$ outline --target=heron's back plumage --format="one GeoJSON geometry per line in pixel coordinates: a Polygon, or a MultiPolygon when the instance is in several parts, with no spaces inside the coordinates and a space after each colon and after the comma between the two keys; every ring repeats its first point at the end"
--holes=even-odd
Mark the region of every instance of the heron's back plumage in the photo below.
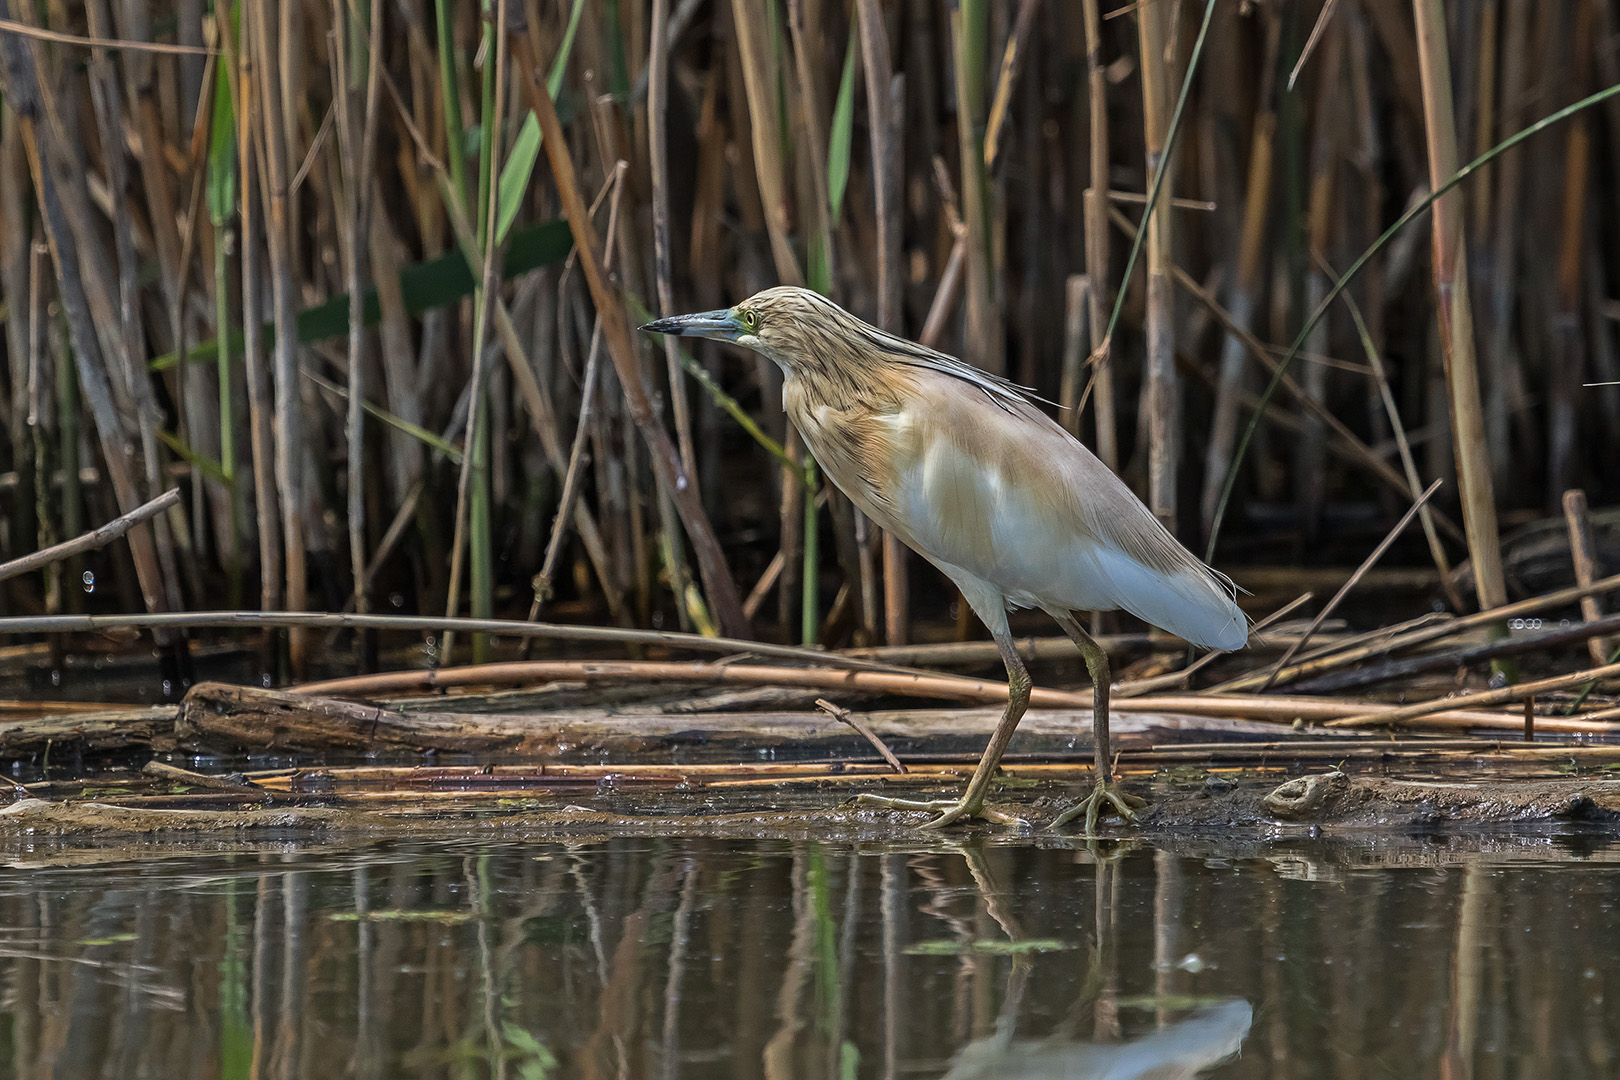
{"type": "Polygon", "coordinates": [[[1247,624],[1232,597],[1231,587],[1174,539],[1112,471],[1029,401],[1008,391],[1009,382],[985,383],[936,365],[895,364],[880,374],[884,391],[859,400],[822,394],[815,378],[790,370],[783,398],[807,442],[830,477],[861,509],[960,582],[963,573],[995,587],[1012,605],[1059,610],[1126,610],[1198,645],[1229,650],[1244,646],[1247,624]]]}

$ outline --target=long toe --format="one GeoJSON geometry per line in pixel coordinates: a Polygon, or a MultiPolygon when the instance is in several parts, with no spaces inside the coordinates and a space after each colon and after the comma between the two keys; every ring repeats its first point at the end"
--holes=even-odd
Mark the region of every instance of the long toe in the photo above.
{"type": "Polygon", "coordinates": [[[1021,819],[989,809],[982,802],[973,803],[966,800],[909,800],[862,793],[856,799],[857,805],[899,810],[936,812],[940,815],[921,826],[928,829],[940,829],[963,819],[980,818],[1006,824],[1024,824],[1021,819]]]}
{"type": "Polygon", "coordinates": [[[941,829],[962,819],[980,816],[983,806],[972,806],[965,800],[949,805],[941,815],[923,826],[928,829],[941,829]]]}
{"type": "Polygon", "coordinates": [[[1136,823],[1136,811],[1148,805],[1144,799],[1126,793],[1114,782],[1100,782],[1087,797],[1062,812],[1048,825],[1048,829],[1057,829],[1084,814],[1084,836],[1094,836],[1102,814],[1109,809],[1116,813],[1127,823],[1136,823]]]}

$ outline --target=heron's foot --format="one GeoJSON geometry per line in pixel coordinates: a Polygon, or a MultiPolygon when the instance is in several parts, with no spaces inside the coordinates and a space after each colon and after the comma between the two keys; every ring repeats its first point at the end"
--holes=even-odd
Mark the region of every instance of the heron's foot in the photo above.
{"type": "Polygon", "coordinates": [[[1027,827],[1029,823],[1023,818],[988,807],[980,800],[971,803],[966,797],[959,800],[910,800],[863,793],[857,796],[857,804],[887,809],[937,812],[941,815],[923,825],[926,829],[939,829],[965,818],[978,818],[999,824],[1027,827]]]}
{"type": "Polygon", "coordinates": [[[1049,830],[1058,828],[1085,814],[1085,836],[1094,836],[1099,818],[1107,811],[1116,812],[1126,822],[1135,824],[1136,818],[1135,810],[1148,806],[1147,801],[1124,792],[1115,780],[1098,782],[1089,796],[1060,813],[1049,825],[1049,830]]]}

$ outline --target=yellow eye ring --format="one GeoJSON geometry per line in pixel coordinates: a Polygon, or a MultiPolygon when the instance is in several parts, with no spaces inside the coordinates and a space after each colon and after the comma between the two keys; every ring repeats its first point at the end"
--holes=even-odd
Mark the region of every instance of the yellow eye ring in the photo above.
{"type": "Polygon", "coordinates": [[[741,321],[745,330],[750,333],[756,332],[760,322],[758,313],[748,308],[740,313],[741,321]]]}

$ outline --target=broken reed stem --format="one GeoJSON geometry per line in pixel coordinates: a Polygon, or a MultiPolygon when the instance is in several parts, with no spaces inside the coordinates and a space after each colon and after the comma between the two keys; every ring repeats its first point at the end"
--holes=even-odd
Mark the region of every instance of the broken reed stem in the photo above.
{"type": "Polygon", "coordinates": [[[1319,613],[1304,634],[1293,643],[1273,668],[1271,674],[1261,688],[1261,692],[1268,690],[1274,683],[1277,677],[1343,599],[1378,561],[1405,529],[1421,508],[1442,486],[1443,480],[1437,479],[1426,489],[1319,613]]]}
{"type": "Polygon", "coordinates": [[[363,286],[369,277],[370,194],[378,128],[378,96],[381,56],[383,3],[370,3],[370,24],[363,48],[358,38],[358,20],[349,18],[342,0],[333,0],[333,22],[339,71],[333,94],[337,100],[339,140],[344,164],[344,198],[346,245],[344,269],[349,296],[348,366],[348,398],[346,414],[347,490],[347,518],[354,611],[368,611],[365,533],[364,401],[367,390],[365,377],[368,360],[363,286]],[[365,58],[365,72],[349,71],[350,57],[365,58]],[[355,101],[363,85],[363,100],[355,101]],[[354,115],[358,103],[361,116],[354,115]]]}
{"type": "MultiPolygon", "coordinates": [[[[1578,586],[1589,587],[1595,577],[1594,538],[1584,490],[1572,489],[1564,492],[1562,502],[1567,525],[1575,577],[1578,586]]],[[[1606,638],[1594,637],[1588,640],[1589,653],[1594,664],[1602,665],[1609,650],[1606,638]]],[[[1587,595],[1580,602],[1583,620],[1588,623],[1596,622],[1602,614],[1595,596],[1587,595]]]]}
{"type": "Polygon", "coordinates": [[[823,698],[817,698],[814,704],[840,722],[852,728],[870,743],[897,774],[906,774],[908,770],[891,750],[874,731],[850,711],[823,698]]]}
{"type": "Polygon", "coordinates": [[[171,489],[162,495],[86,534],[5,563],[0,563],[0,581],[32,571],[87,551],[98,549],[122,536],[132,528],[180,503],[179,489],[171,489]]]}

